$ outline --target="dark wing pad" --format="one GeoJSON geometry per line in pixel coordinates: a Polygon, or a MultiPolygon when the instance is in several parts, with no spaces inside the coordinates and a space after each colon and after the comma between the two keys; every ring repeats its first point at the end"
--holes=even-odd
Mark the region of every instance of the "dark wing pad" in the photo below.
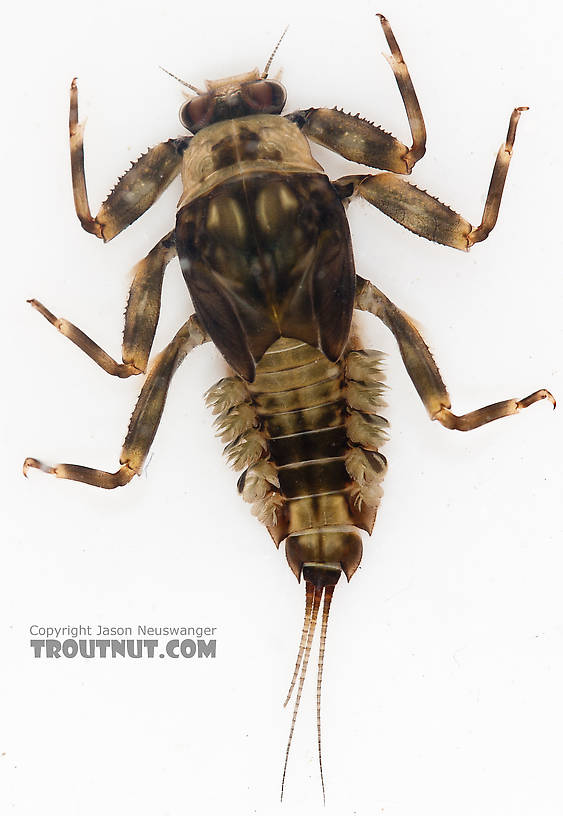
{"type": "Polygon", "coordinates": [[[200,320],[227,361],[245,379],[251,381],[254,376],[254,365],[279,336],[294,337],[319,348],[333,361],[340,356],[348,337],[354,301],[354,269],[348,225],[342,205],[326,176],[319,174],[255,172],[226,182],[182,208],[177,216],[176,241],[181,267],[200,320]]]}

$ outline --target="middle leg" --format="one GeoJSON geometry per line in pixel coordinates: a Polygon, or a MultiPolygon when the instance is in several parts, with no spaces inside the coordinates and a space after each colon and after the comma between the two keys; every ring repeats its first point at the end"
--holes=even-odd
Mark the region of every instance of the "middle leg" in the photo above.
{"type": "Polygon", "coordinates": [[[173,230],[157,244],[145,258],[136,265],[125,316],[125,325],[122,350],[122,363],[118,363],[111,357],[96,343],[76,326],[65,319],[56,317],[41,303],[34,299],[27,301],[60,332],[86,353],[95,362],[109,374],[123,378],[145,372],[160,313],[161,294],[164,272],[167,265],[176,254],[173,230]]]}
{"type": "Polygon", "coordinates": [[[359,195],[405,228],[426,239],[458,249],[467,251],[476,243],[485,240],[496,224],[503,191],[512,154],[517,125],[522,111],[528,108],[521,107],[514,110],[511,115],[506,140],[499,150],[492,174],[481,223],[476,229],[464,218],[432,196],[390,173],[374,175],[350,175],[337,180],[333,184],[341,198],[359,195]]]}
{"type": "Polygon", "coordinates": [[[500,418],[512,415],[540,400],[547,399],[555,406],[555,400],[549,391],[541,389],[520,400],[510,399],[495,403],[459,416],[452,413],[450,398],[437,366],[424,340],[410,319],[391,302],[384,294],[368,281],[358,276],[356,280],[356,308],[369,312],[380,319],[391,330],[397,341],[402,358],[410,378],[414,385],[432,420],[437,420],[445,427],[453,430],[468,431],[500,418]]]}

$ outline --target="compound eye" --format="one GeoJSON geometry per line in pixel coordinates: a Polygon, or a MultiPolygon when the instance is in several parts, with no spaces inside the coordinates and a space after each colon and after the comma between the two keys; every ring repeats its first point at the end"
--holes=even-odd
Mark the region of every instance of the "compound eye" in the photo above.
{"type": "Polygon", "coordinates": [[[208,124],[212,117],[215,104],[215,99],[211,94],[207,94],[195,98],[185,103],[180,110],[180,120],[183,126],[192,132],[196,132],[208,124]]]}
{"type": "Polygon", "coordinates": [[[283,86],[279,83],[269,80],[261,80],[249,83],[241,85],[241,94],[244,101],[252,110],[259,111],[266,113],[280,113],[286,101],[286,92],[283,86]]]}

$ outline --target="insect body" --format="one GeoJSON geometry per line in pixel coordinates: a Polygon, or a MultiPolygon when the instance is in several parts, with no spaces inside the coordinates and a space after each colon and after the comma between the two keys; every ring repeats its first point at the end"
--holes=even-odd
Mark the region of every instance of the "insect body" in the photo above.
{"type": "Polygon", "coordinates": [[[211,83],[184,103],[179,118],[193,135],[171,140],[148,151],[118,183],[94,219],[88,206],[83,163],[83,128],[78,123],[76,82],[71,86],[70,137],[75,206],[84,229],[108,241],[143,214],[180,172],[184,186],[174,227],[136,267],[126,313],[122,363],[116,362],[74,325],[56,317],[35,299],[31,304],[107,372],[123,378],[146,370],[159,315],[161,288],[165,267],[176,253],[196,311],[152,363],[131,420],[117,470],[113,473],[67,464],[50,467],[28,458],[23,469],[38,468],[57,476],[105,488],[121,486],[140,473],[159,424],[173,372],[193,348],[212,340],[230,366],[231,374],[211,388],[206,396],[215,413],[229,463],[241,473],[237,486],[278,545],[283,541],[289,566],[307,590],[304,623],[290,695],[297,686],[286,764],[317,620],[321,616],[317,688],[317,724],[320,761],[320,694],[327,622],[333,591],[342,573],[350,580],[362,557],[361,530],[372,533],[387,462],[380,450],[388,431],[382,414],[381,354],[364,348],[353,325],[353,309],[369,311],[380,319],[396,337],[405,366],[431,418],[451,429],[468,430],[518,411],[552,394],[542,389],[521,400],[508,399],[461,416],[452,413],[450,399],[433,358],[414,324],[374,285],[356,275],[344,202],[358,195],[421,237],[464,250],[485,239],[495,225],[521,108],[511,114],[508,133],[495,164],[481,224],[476,228],[449,208],[402,179],[425,153],[425,126],[410,76],[388,22],[379,16],[391,53],[389,60],[405,105],[412,136],[410,148],[370,123],[337,110],[309,108],[282,117],[286,90],[267,78],[269,68],[211,83]],[[386,172],[347,176],[331,183],[311,154],[307,137],[349,159],[386,172]]]}

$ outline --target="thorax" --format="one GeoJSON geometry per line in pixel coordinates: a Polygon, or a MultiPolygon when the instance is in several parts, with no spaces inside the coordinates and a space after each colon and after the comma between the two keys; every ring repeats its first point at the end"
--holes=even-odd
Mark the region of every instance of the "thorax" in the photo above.
{"type": "Polygon", "coordinates": [[[192,138],[189,148],[184,155],[182,170],[183,193],[179,203],[180,207],[234,176],[262,170],[277,171],[287,173],[324,173],[323,169],[312,157],[308,142],[296,125],[277,115],[261,114],[216,123],[200,131],[192,138]]]}

